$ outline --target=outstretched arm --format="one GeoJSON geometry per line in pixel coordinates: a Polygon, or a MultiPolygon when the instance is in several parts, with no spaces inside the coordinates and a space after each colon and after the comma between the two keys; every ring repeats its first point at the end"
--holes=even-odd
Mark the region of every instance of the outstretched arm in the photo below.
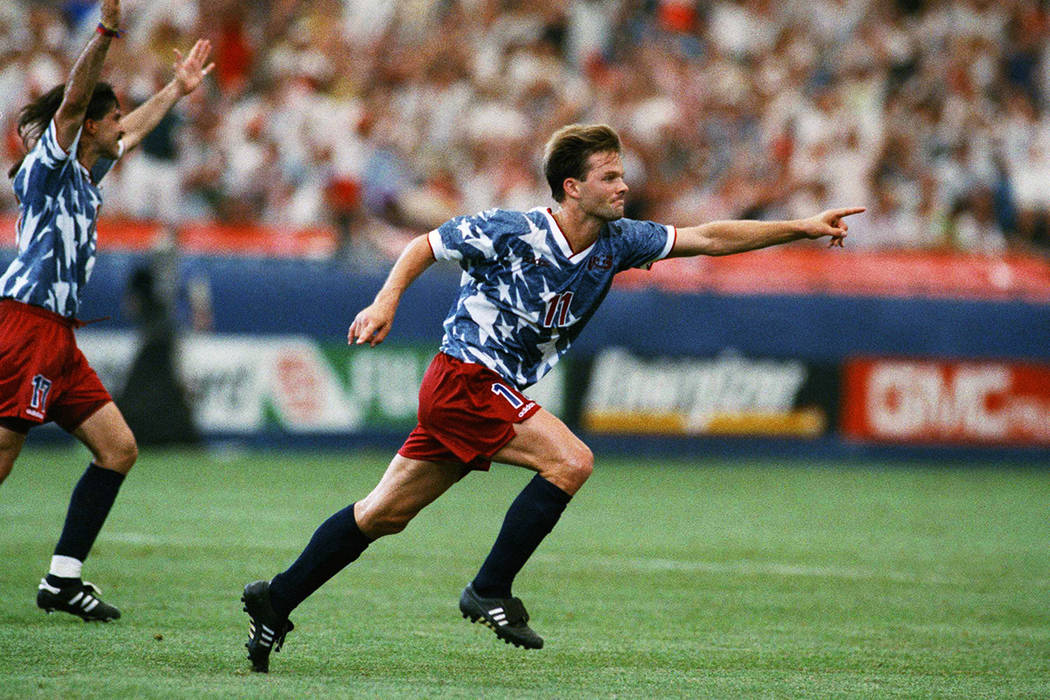
{"type": "Polygon", "coordinates": [[[390,331],[393,319],[402,295],[409,285],[423,273],[435,260],[427,235],[423,235],[414,239],[403,251],[391,270],[383,286],[377,294],[372,304],[358,313],[348,330],[348,345],[367,343],[373,347],[382,342],[390,331]]]}
{"type": "Polygon", "coordinates": [[[697,226],[678,229],[676,241],[668,257],[679,257],[701,255],[719,256],[752,250],[802,239],[817,239],[830,236],[829,246],[842,246],[848,227],[842,218],[865,211],[865,207],[854,207],[828,210],[809,218],[789,221],[755,221],[749,220],[717,221],[697,226]]]}
{"type": "Polygon", "coordinates": [[[121,126],[124,132],[123,139],[125,153],[139,144],[145,136],[151,132],[179,99],[197,88],[214,67],[214,63],[205,64],[212,47],[208,40],[198,40],[185,58],[177,49],[174,65],[175,76],[157,93],[144,103],[121,119],[121,126]]]}
{"type": "MultiPolygon", "coordinates": [[[[58,143],[64,150],[68,150],[72,145],[78,131],[83,123],[86,112],[100,76],[102,68],[112,37],[100,32],[94,35],[77,59],[66,82],[63,98],[54,118],[58,143]]],[[[115,31],[120,23],[120,13],[119,0],[103,0],[100,9],[102,26],[115,31]]]]}

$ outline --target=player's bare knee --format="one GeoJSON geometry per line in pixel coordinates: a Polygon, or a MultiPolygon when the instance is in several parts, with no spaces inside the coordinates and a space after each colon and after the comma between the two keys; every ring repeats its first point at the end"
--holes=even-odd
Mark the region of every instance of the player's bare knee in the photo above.
{"type": "Polygon", "coordinates": [[[574,445],[568,446],[560,453],[557,459],[543,475],[550,481],[563,490],[571,494],[575,493],[587,480],[593,471],[594,459],[592,451],[581,442],[574,445]]]}
{"type": "Polygon", "coordinates": [[[574,447],[570,461],[570,474],[577,484],[577,489],[584,484],[593,472],[594,466],[594,456],[590,448],[581,443],[574,447]]]}
{"type": "Polygon", "coordinates": [[[359,523],[359,527],[364,534],[373,539],[399,533],[407,527],[409,520],[408,518],[401,518],[387,515],[383,515],[366,520],[365,524],[359,523]]]}
{"type": "Polygon", "coordinates": [[[373,526],[376,536],[385,536],[399,533],[405,529],[412,518],[403,514],[387,514],[386,516],[376,520],[373,526]]]}
{"type": "Polygon", "coordinates": [[[355,509],[355,517],[358,527],[362,533],[373,539],[398,533],[405,529],[412,518],[412,514],[408,514],[404,512],[369,503],[367,499],[360,504],[362,507],[355,509]]]}
{"type": "Polygon", "coordinates": [[[96,462],[100,467],[127,474],[135,463],[139,454],[137,444],[133,436],[130,435],[102,448],[96,456],[96,462]]]}

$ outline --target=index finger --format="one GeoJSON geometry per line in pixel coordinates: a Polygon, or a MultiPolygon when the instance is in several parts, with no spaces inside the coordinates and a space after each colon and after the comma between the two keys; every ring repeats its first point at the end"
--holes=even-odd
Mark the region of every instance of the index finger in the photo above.
{"type": "Polygon", "coordinates": [[[363,337],[363,327],[365,324],[359,319],[355,319],[351,324],[348,331],[348,344],[353,344],[361,342],[359,339],[363,337]]]}
{"type": "Polygon", "coordinates": [[[363,330],[366,320],[360,312],[354,319],[350,325],[348,331],[348,342],[353,343],[359,337],[363,330]]]}
{"type": "Polygon", "coordinates": [[[849,208],[832,209],[827,213],[831,214],[835,218],[839,218],[860,213],[866,211],[866,207],[851,207],[849,208]]]}

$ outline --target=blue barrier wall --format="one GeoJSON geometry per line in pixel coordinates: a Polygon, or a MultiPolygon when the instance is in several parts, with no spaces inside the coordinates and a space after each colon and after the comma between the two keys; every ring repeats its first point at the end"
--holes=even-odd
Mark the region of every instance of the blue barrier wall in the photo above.
{"type": "MultiPolygon", "coordinates": [[[[674,294],[656,290],[613,290],[575,345],[574,354],[587,355],[603,347],[618,345],[648,354],[711,355],[730,347],[743,353],[766,357],[792,357],[813,361],[837,361],[856,354],[927,356],[957,358],[1050,359],[1050,306],[1014,301],[983,301],[826,296],[674,294]]],[[[372,300],[385,275],[352,273],[340,266],[314,261],[230,258],[193,258],[181,262],[182,279],[201,274],[209,279],[212,290],[216,331],[236,333],[302,333],[321,339],[343,338],[355,314],[372,300]]],[[[426,272],[405,295],[390,340],[439,343],[441,323],[453,299],[459,275],[457,268],[439,263],[426,272]]],[[[128,275],[145,258],[127,254],[100,256],[84,301],[83,319],[111,315],[113,327],[126,324],[119,304],[128,275]]]]}
{"type": "MultiPolygon", "coordinates": [[[[614,290],[580,337],[571,356],[584,364],[600,350],[617,345],[645,356],[714,356],[730,348],[746,356],[765,358],[794,358],[816,363],[837,363],[857,355],[1050,361],[1050,306],[1020,302],[827,296],[675,294],[657,290],[614,290]]],[[[195,257],[180,261],[179,278],[206,277],[213,297],[214,330],[222,333],[305,334],[322,341],[342,340],[355,314],[372,300],[386,273],[356,274],[341,266],[320,261],[195,257]]],[[[862,456],[970,458],[974,456],[1048,462],[1046,450],[900,447],[851,444],[832,434],[815,440],[756,438],[624,438],[594,435],[586,437],[598,450],[661,452],[700,452],[713,455],[770,454],[793,456],[862,456]]],[[[458,284],[459,268],[441,264],[429,269],[405,295],[389,341],[438,345],[442,323],[458,284]]],[[[149,260],[140,254],[101,254],[82,306],[81,318],[113,317],[100,328],[118,329],[130,326],[120,305],[129,275],[149,260]]],[[[359,435],[352,441],[337,437],[319,439],[313,444],[397,446],[400,435],[359,435]]],[[[259,444],[288,444],[289,435],[260,435],[259,444]]],[[[0,251],[0,264],[6,265],[12,251],[0,251]]]]}

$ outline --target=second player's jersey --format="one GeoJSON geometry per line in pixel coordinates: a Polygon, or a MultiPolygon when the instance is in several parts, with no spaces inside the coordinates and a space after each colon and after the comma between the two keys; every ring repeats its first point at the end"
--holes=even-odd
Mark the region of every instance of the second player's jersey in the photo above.
{"type": "Polygon", "coordinates": [[[91,274],[95,261],[97,239],[96,224],[102,200],[97,184],[112,166],[114,161],[100,158],[90,173],[75,159],[81,131],[67,153],[58,143],[55,125],[52,121],[23,162],[14,179],[14,191],[21,208],[17,233],[18,255],[0,279],[0,296],[43,307],[64,316],[73,317],[78,311],[81,293],[91,274]]]}
{"type": "Polygon", "coordinates": [[[675,241],[675,228],[651,222],[622,219],[604,225],[594,245],[574,253],[549,209],[539,208],[524,212],[493,209],[476,215],[453,218],[427,236],[436,259],[455,260],[464,268],[460,293],[445,322],[441,351],[464,361],[485,365],[522,389],[536,382],[558,362],[609,291],[615,273],[634,267],[644,267],[667,256],[675,241]]]}

